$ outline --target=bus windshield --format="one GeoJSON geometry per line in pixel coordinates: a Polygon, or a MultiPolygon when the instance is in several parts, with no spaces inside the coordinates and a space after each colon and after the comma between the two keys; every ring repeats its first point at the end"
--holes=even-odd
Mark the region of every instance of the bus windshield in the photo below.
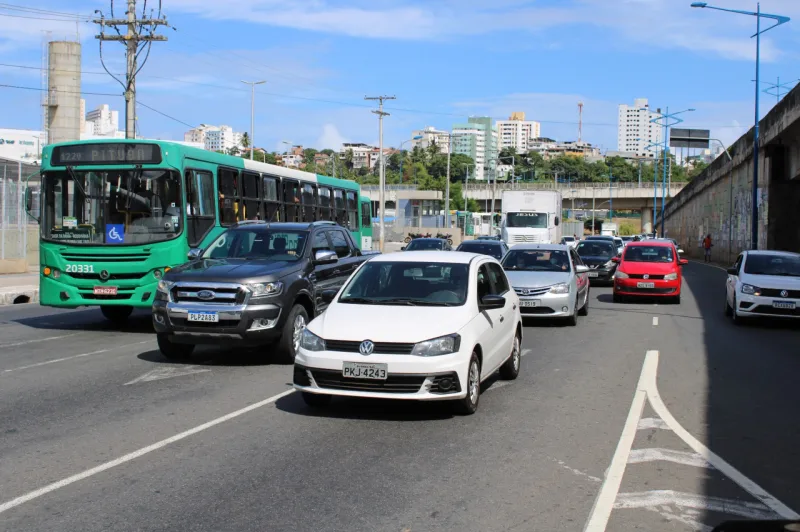
{"type": "Polygon", "coordinates": [[[523,212],[509,212],[506,216],[506,226],[510,228],[547,228],[548,218],[547,213],[523,212]]]}
{"type": "Polygon", "coordinates": [[[68,168],[64,171],[46,172],[42,180],[42,213],[41,230],[43,239],[67,243],[100,245],[141,244],[164,241],[174,238],[182,231],[182,220],[180,181],[177,172],[170,170],[142,170],[74,171],[68,168]]]}

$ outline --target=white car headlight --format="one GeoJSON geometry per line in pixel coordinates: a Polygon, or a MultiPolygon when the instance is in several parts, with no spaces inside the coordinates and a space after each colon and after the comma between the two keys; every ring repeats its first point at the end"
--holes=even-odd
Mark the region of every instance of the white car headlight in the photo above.
{"type": "Polygon", "coordinates": [[[414,347],[411,354],[415,356],[437,356],[449,354],[457,352],[460,346],[460,336],[457,334],[453,334],[417,343],[414,347]]]}
{"type": "Polygon", "coordinates": [[[625,279],[629,278],[629,275],[627,273],[617,270],[614,275],[614,278],[619,279],[625,279]]]}
{"type": "Polygon", "coordinates": [[[324,351],[326,347],[325,344],[325,340],[316,335],[312,333],[306,328],[304,328],[301,337],[301,347],[306,350],[311,351],[324,351]]]}
{"type": "Polygon", "coordinates": [[[283,283],[279,282],[270,282],[268,283],[254,283],[246,285],[251,292],[253,298],[277,295],[282,291],[283,283]]]}
{"type": "Polygon", "coordinates": [[[678,274],[676,273],[665,274],[664,280],[670,281],[677,280],[678,278],[678,274]]]}
{"type": "Polygon", "coordinates": [[[565,283],[559,283],[561,284],[557,284],[550,287],[550,292],[554,294],[565,294],[569,293],[570,289],[569,285],[565,283]]]}
{"type": "Polygon", "coordinates": [[[761,292],[760,288],[752,285],[746,284],[742,284],[741,289],[742,293],[747,294],[759,296],[761,292]]]}
{"type": "Polygon", "coordinates": [[[157,286],[157,291],[163,294],[168,295],[171,289],[174,284],[174,282],[164,280],[160,280],[157,286]]]}

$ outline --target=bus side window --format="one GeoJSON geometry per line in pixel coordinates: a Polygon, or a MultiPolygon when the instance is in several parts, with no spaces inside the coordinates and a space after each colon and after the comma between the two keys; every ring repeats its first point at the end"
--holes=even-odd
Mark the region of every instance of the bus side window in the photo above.
{"type": "Polygon", "coordinates": [[[258,220],[261,216],[259,186],[260,174],[245,171],[242,175],[243,197],[243,219],[250,220],[258,220]]]}
{"type": "Polygon", "coordinates": [[[334,221],[341,225],[346,225],[346,215],[344,199],[344,191],[340,189],[333,189],[334,197],[334,215],[335,213],[334,221]]]}
{"type": "Polygon", "coordinates": [[[346,191],[346,219],[347,227],[352,231],[358,230],[358,199],[356,193],[352,191],[346,191]]]}
{"type": "Polygon", "coordinates": [[[331,213],[331,188],[320,186],[318,190],[319,220],[330,221],[334,219],[331,213]]]}
{"type": "Polygon", "coordinates": [[[302,199],[303,221],[310,222],[316,221],[316,185],[309,183],[304,183],[302,186],[302,199]]]}
{"type": "Polygon", "coordinates": [[[361,229],[367,228],[371,228],[371,202],[361,202],[361,229]]]}
{"type": "Polygon", "coordinates": [[[297,222],[301,221],[300,205],[301,201],[300,185],[297,181],[284,179],[282,182],[283,184],[283,200],[286,216],[286,222],[297,222]]]}
{"type": "Polygon", "coordinates": [[[189,246],[194,247],[199,245],[205,236],[216,224],[216,218],[214,208],[214,190],[213,175],[206,171],[187,170],[185,176],[186,189],[187,223],[186,227],[189,246]]]}
{"type": "Polygon", "coordinates": [[[239,175],[237,171],[230,169],[220,167],[218,171],[219,205],[220,221],[223,226],[235,224],[238,218],[240,211],[239,182],[239,175]]]}
{"type": "Polygon", "coordinates": [[[263,194],[262,196],[264,204],[264,220],[271,222],[278,222],[283,221],[280,211],[280,199],[278,194],[279,186],[280,186],[279,179],[275,177],[263,176],[263,194]]]}

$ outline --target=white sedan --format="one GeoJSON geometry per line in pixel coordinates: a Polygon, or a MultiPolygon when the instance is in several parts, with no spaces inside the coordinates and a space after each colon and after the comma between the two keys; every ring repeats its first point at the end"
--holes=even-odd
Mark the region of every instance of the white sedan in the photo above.
{"type": "Polygon", "coordinates": [[[776,251],[746,251],[739,255],[735,264],[727,272],[725,312],[737,322],[749,317],[765,317],[800,318],[800,254],[776,251]]]}
{"type": "Polygon", "coordinates": [[[520,371],[522,330],[518,296],[511,288],[500,263],[492,257],[477,254],[428,251],[412,252],[378,255],[361,266],[337,295],[334,290],[323,292],[322,298],[331,301],[325,312],[309,323],[303,334],[295,362],[293,382],[309,406],[325,406],[333,396],[422,400],[451,400],[458,413],[473,414],[478,406],[481,382],[499,370],[501,378],[514,380],[520,371]]]}

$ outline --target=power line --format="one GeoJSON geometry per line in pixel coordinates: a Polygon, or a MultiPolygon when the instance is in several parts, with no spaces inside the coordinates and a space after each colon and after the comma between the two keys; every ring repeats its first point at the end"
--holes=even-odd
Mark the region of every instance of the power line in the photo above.
{"type": "Polygon", "coordinates": [[[196,126],[183,121],[167,114],[146,104],[144,104],[141,100],[137,100],[137,105],[144,107],[154,112],[192,129],[196,128],[196,126]]]}
{"type": "Polygon", "coordinates": [[[56,18],[40,17],[19,15],[7,13],[0,13],[0,16],[5,17],[10,17],[14,18],[27,19],[49,21],[70,22],[68,23],[77,22],[89,22],[88,18],[84,19],[72,18],[56,18]]]}
{"type": "Polygon", "coordinates": [[[18,5],[5,3],[0,3],[0,9],[5,9],[9,10],[43,14],[79,18],[90,18],[90,15],[81,15],[79,14],[66,12],[49,10],[18,5]]]}

